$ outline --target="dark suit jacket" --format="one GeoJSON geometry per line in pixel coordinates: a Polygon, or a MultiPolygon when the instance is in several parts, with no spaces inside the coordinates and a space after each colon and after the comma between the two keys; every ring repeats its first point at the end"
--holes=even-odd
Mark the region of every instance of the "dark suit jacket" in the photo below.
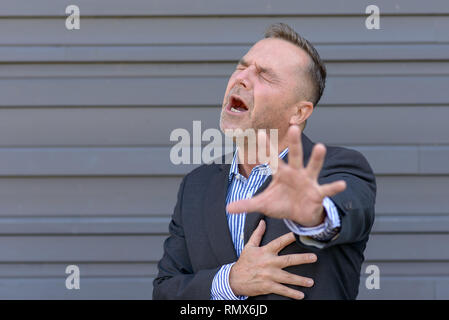
{"type": "MultiPolygon", "coordinates": [[[[164,254],[158,265],[159,272],[154,282],[153,299],[210,299],[213,278],[221,266],[237,260],[226,217],[225,202],[227,192],[230,164],[214,164],[200,166],[184,177],[179,189],[177,201],[169,228],[170,235],[164,244],[164,254]]],[[[305,293],[305,299],[355,299],[357,295],[363,254],[374,219],[374,210],[376,190],[375,178],[367,161],[359,152],[341,147],[327,146],[326,158],[318,181],[322,184],[343,179],[347,184],[346,190],[330,198],[337,206],[341,220],[341,229],[338,237],[319,248],[302,243],[300,238],[296,235],[296,241],[282,250],[279,254],[306,253],[314,252],[318,258],[317,263],[287,267],[287,271],[314,279],[314,286],[310,288],[295,287],[305,293]]],[[[244,237],[246,243],[260,220],[265,218],[267,229],[260,245],[264,245],[272,240],[290,231],[282,220],[269,218],[259,213],[248,213],[245,220],[244,237]]],[[[302,134],[304,165],[308,162],[314,143],[302,134]]],[[[288,299],[279,295],[272,294],[248,298],[251,299],[288,299]]],[[[271,175],[257,192],[263,191],[271,181],[271,175]]]]}

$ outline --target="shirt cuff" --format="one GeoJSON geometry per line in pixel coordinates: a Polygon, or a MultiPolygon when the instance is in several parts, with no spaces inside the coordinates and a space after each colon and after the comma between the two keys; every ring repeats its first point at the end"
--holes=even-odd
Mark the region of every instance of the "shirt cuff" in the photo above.
{"type": "Polygon", "coordinates": [[[335,237],[339,232],[341,223],[337,208],[329,197],[325,197],[322,203],[326,213],[325,221],[321,224],[317,226],[313,227],[304,227],[288,219],[283,219],[287,227],[294,233],[301,236],[306,236],[310,237],[315,240],[322,241],[328,241],[335,237]]]}
{"type": "Polygon", "coordinates": [[[247,296],[236,296],[232,290],[229,283],[229,275],[231,268],[235,262],[229,264],[223,265],[216,274],[213,280],[211,290],[211,300],[244,300],[248,298],[247,296]]]}

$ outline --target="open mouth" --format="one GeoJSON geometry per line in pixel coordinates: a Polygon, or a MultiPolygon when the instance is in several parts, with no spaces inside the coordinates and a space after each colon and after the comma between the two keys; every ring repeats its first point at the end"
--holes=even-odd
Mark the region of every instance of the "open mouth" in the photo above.
{"type": "Polygon", "coordinates": [[[235,96],[231,96],[227,109],[231,112],[236,113],[240,113],[248,111],[248,108],[244,101],[239,98],[240,97],[235,96]]]}

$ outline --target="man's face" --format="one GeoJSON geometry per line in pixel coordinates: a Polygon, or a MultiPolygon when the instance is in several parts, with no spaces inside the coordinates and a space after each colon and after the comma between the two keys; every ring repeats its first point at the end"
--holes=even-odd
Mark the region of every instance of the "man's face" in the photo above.
{"type": "Polygon", "coordinates": [[[256,43],[240,61],[230,78],[227,86],[222,106],[220,121],[220,127],[222,131],[229,129],[271,129],[275,128],[279,130],[279,137],[283,137],[289,126],[289,121],[295,110],[294,106],[301,98],[300,90],[304,90],[302,83],[307,81],[300,81],[309,62],[307,54],[300,48],[282,39],[268,38],[256,43]]]}

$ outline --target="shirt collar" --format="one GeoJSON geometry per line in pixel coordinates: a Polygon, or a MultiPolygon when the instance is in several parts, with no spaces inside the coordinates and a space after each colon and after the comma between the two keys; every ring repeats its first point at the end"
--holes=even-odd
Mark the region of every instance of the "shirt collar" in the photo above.
{"type": "MultiPolygon", "coordinates": [[[[238,159],[238,147],[236,147],[236,150],[235,150],[233,159],[231,165],[229,175],[229,181],[232,181],[234,175],[235,175],[239,174],[238,159]]],[[[279,158],[282,159],[283,159],[288,152],[288,147],[287,147],[279,154],[279,158]]],[[[261,166],[268,166],[267,163],[263,163],[265,164],[258,165],[261,166]]]]}

